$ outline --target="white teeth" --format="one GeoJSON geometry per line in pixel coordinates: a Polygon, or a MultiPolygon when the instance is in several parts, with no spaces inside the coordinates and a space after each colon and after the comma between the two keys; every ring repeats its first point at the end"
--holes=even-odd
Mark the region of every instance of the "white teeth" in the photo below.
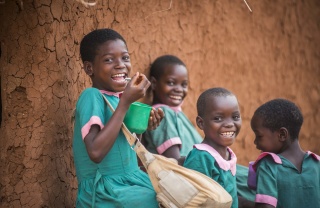
{"type": "Polygon", "coordinates": [[[117,74],[115,75],[111,76],[113,77],[124,77],[126,75],[124,74],[117,74]]]}
{"type": "Polygon", "coordinates": [[[180,96],[170,96],[171,99],[175,99],[180,100],[183,98],[180,96]]]}
{"type": "Polygon", "coordinates": [[[234,132],[225,132],[221,133],[222,136],[226,136],[230,137],[234,135],[234,132]]]}

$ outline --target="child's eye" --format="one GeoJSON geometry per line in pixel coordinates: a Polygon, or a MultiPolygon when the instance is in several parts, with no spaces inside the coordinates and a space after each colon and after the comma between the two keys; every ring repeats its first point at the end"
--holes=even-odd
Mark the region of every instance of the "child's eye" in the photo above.
{"type": "Polygon", "coordinates": [[[127,55],[123,57],[123,60],[128,61],[130,60],[130,57],[131,56],[127,55]]]}
{"type": "Polygon", "coordinates": [[[111,63],[112,62],[112,58],[105,58],[104,61],[105,62],[111,63]]]}
{"type": "Polygon", "coordinates": [[[235,115],[234,118],[234,120],[240,120],[241,116],[240,118],[240,115],[235,115]]]}
{"type": "Polygon", "coordinates": [[[222,117],[214,117],[213,120],[216,121],[222,121],[222,117]]]}
{"type": "Polygon", "coordinates": [[[188,87],[188,83],[183,83],[182,86],[183,88],[187,88],[188,87]]]}
{"type": "Polygon", "coordinates": [[[170,81],[168,81],[168,85],[171,86],[175,85],[174,84],[174,82],[170,81]]]}

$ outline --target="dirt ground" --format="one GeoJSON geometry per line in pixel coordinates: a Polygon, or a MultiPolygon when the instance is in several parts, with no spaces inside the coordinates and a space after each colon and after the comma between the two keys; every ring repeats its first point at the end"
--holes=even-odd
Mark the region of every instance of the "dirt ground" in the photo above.
{"type": "Polygon", "coordinates": [[[156,57],[165,54],[174,54],[181,58],[189,68],[190,84],[189,93],[184,103],[183,110],[193,123],[195,123],[197,97],[207,88],[219,86],[227,88],[236,94],[240,103],[243,122],[241,132],[236,141],[231,147],[237,155],[239,163],[245,165],[256,158],[259,153],[255,148],[249,122],[254,110],[263,103],[271,99],[280,97],[292,100],[301,107],[305,121],[299,138],[302,148],[320,154],[320,109],[320,0],[274,0],[247,1],[253,12],[249,11],[244,1],[222,0],[167,0],[163,1],[153,0],[146,1],[138,0],[97,0],[98,4],[94,7],[87,8],[73,0],[56,1],[47,0],[37,1],[32,0],[8,1],[0,5],[0,37],[1,117],[0,140],[0,207],[74,207],[77,187],[72,155],[72,128],[71,116],[78,96],[83,89],[90,86],[90,81],[83,71],[79,55],[79,44],[83,36],[94,29],[106,27],[115,29],[124,36],[128,44],[134,72],[139,71],[147,74],[149,65],[156,57]]]}

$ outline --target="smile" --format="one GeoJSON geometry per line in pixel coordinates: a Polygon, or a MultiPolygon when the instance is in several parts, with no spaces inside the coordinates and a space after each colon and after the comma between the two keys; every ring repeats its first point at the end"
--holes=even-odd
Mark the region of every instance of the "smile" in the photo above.
{"type": "Polygon", "coordinates": [[[225,137],[233,137],[235,134],[235,132],[224,132],[222,133],[219,134],[225,137]]]}
{"type": "Polygon", "coordinates": [[[128,76],[124,73],[121,73],[119,74],[112,75],[111,79],[112,77],[112,81],[113,80],[117,82],[126,82],[125,78],[128,76]]]}
{"type": "Polygon", "coordinates": [[[174,96],[172,95],[168,97],[171,99],[176,100],[182,100],[182,96],[174,96]]]}

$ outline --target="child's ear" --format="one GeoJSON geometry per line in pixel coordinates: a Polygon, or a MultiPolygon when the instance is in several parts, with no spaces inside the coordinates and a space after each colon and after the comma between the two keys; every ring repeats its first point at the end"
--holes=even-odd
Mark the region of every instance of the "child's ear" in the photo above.
{"type": "Polygon", "coordinates": [[[87,61],[85,61],[84,64],[84,69],[87,75],[92,76],[93,74],[93,67],[91,62],[87,61]]]}
{"type": "Polygon", "coordinates": [[[196,123],[198,127],[202,130],[203,130],[204,123],[202,118],[199,116],[197,116],[196,119],[196,123]]]}
{"type": "Polygon", "coordinates": [[[283,141],[282,142],[287,140],[287,139],[289,135],[288,131],[285,127],[281,127],[279,130],[279,141],[283,141]]]}
{"type": "Polygon", "coordinates": [[[151,85],[151,89],[154,90],[155,90],[156,86],[156,84],[157,80],[152,76],[150,78],[151,85]]]}

